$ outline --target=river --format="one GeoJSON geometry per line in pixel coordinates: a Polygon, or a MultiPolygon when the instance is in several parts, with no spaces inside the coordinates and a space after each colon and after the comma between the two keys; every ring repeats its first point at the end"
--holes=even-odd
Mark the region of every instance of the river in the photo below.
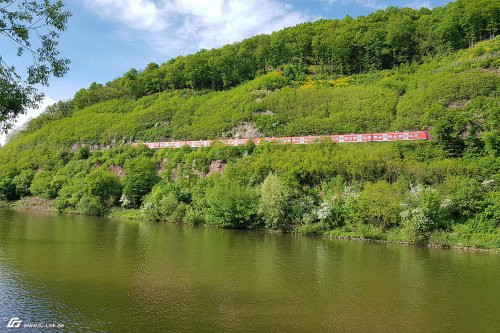
{"type": "Polygon", "coordinates": [[[447,332],[500,332],[500,254],[476,253],[385,244],[376,244],[257,232],[74,216],[30,214],[0,209],[0,332],[4,332],[11,318],[18,318],[23,323],[57,324],[56,329],[39,328],[28,331],[131,332],[447,332]]]}

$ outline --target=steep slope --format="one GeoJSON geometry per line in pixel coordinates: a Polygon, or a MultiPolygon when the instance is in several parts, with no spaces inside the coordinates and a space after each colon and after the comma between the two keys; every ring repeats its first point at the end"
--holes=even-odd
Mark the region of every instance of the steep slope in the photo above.
{"type": "MultiPolygon", "coordinates": [[[[495,112],[488,110],[496,104],[494,93],[498,91],[499,79],[497,68],[499,60],[500,37],[455,55],[421,65],[403,66],[396,69],[343,77],[333,80],[317,79],[312,75],[299,80],[291,80],[278,71],[260,77],[245,84],[227,91],[213,92],[199,92],[185,90],[159,93],[136,100],[125,98],[101,102],[41,126],[34,123],[10,140],[9,144],[0,150],[0,158],[4,161],[15,161],[18,166],[43,166],[43,160],[49,154],[57,154],[75,144],[107,145],[138,141],[147,141],[173,139],[213,139],[233,136],[240,126],[253,128],[263,136],[275,136],[366,132],[424,129],[438,125],[446,119],[460,115],[454,126],[481,126],[477,135],[493,131],[497,121],[495,112]],[[480,109],[481,125],[468,118],[475,107],[480,109]],[[43,154],[37,152],[38,148],[44,150],[43,154]]],[[[467,129],[457,128],[454,135],[459,136],[467,129]]],[[[434,131],[437,139],[444,138],[444,134],[434,131]]]]}
{"type": "MultiPolygon", "coordinates": [[[[146,89],[153,73],[158,73],[175,63],[178,59],[142,72],[130,73],[104,86],[94,85],[77,93],[73,100],[57,103],[15,135],[0,150],[0,199],[13,201],[32,196],[50,198],[59,211],[95,215],[133,215],[157,221],[188,222],[240,228],[262,228],[339,236],[405,241],[412,243],[500,248],[500,108],[498,90],[500,83],[500,36],[455,52],[434,52],[433,58],[413,49],[411,61],[394,61],[403,54],[394,49],[390,61],[381,53],[379,60],[386,65],[372,66],[374,61],[357,58],[349,69],[314,65],[314,57],[305,57],[299,63],[310,65],[307,70],[298,65],[283,63],[231,82],[228,86],[160,87],[156,92],[146,89]],[[207,148],[152,151],[143,147],[131,148],[129,142],[176,139],[212,139],[248,135],[277,136],[406,130],[428,129],[434,140],[428,142],[346,145],[327,143],[304,146],[271,144],[228,147],[217,144],[207,148]]],[[[377,21],[386,29],[393,17],[412,16],[415,21],[448,14],[465,3],[459,2],[430,12],[392,9],[372,14],[369,19],[324,22],[292,28],[279,36],[289,44],[288,33],[332,25],[353,27],[377,21]]],[[[205,68],[207,77],[225,77],[219,72],[213,75],[213,69],[224,65],[219,62],[212,68],[205,68]]],[[[222,49],[202,52],[202,55],[223,53],[222,49]]],[[[189,70],[187,65],[179,75],[185,78],[189,70]]],[[[463,32],[461,41],[472,36],[463,32]]]]}

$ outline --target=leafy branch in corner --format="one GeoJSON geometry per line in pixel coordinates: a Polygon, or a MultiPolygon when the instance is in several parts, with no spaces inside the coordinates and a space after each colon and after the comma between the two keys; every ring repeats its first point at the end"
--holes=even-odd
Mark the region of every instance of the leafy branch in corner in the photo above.
{"type": "Polygon", "coordinates": [[[32,58],[31,65],[27,66],[25,74],[21,73],[13,66],[8,64],[0,52],[0,131],[5,132],[11,128],[17,116],[25,113],[27,109],[36,107],[44,95],[36,89],[35,85],[48,86],[50,77],[63,77],[69,69],[69,60],[61,57],[58,49],[60,32],[66,29],[68,20],[71,15],[64,7],[64,2],[60,0],[55,1],[45,0],[32,1],[22,0],[0,0],[0,33],[15,50],[18,57],[24,57],[28,55],[32,58]]]}

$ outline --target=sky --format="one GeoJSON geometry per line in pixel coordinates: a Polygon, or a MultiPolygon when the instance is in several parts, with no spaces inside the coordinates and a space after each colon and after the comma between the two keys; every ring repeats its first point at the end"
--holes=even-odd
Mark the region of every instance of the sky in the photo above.
{"type": "MultiPolygon", "coordinates": [[[[176,56],[193,53],[203,48],[210,49],[234,42],[262,33],[269,33],[307,21],[312,21],[322,18],[341,18],[347,15],[355,17],[391,6],[419,8],[424,7],[431,8],[447,4],[448,0],[186,0],[66,0],[66,7],[72,13],[67,30],[62,33],[59,48],[61,55],[71,60],[70,71],[62,78],[52,79],[49,87],[40,87],[46,98],[37,110],[29,110],[27,114],[18,119],[18,126],[42,112],[46,106],[56,101],[71,98],[78,89],[88,87],[92,82],[105,83],[119,77],[131,68],[141,69],[151,62],[162,63],[176,56]]],[[[29,57],[17,58],[12,50],[12,46],[0,38],[0,53],[6,61],[20,69],[30,61],[29,57]]],[[[0,143],[4,144],[5,136],[1,136],[0,143]]]]}

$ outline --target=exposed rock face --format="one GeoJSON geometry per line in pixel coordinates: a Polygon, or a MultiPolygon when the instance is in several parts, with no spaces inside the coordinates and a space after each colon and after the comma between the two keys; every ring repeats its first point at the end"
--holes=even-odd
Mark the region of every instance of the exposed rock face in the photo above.
{"type": "Polygon", "coordinates": [[[112,165],[108,167],[108,170],[115,174],[116,175],[120,178],[121,178],[125,175],[124,171],[122,167],[118,165],[112,165]]]}
{"type": "Polygon", "coordinates": [[[195,169],[193,169],[193,173],[197,176],[201,178],[202,177],[204,177],[208,175],[206,174],[202,171],[195,169]]]}
{"type": "Polygon", "coordinates": [[[500,68],[494,67],[490,68],[483,69],[483,71],[485,71],[489,73],[496,74],[494,75],[500,76],[500,68]]]}
{"type": "Polygon", "coordinates": [[[166,169],[166,167],[168,163],[168,159],[166,158],[164,158],[157,166],[157,174],[159,175],[163,174],[166,169]]]}
{"type": "Polygon", "coordinates": [[[176,167],[172,169],[171,174],[171,178],[174,182],[178,180],[181,176],[180,167],[178,164],[176,167]]]}
{"type": "Polygon", "coordinates": [[[213,161],[212,161],[210,166],[209,169],[208,175],[216,173],[223,173],[225,168],[227,164],[226,162],[219,160],[215,160],[213,161]]]}
{"type": "Polygon", "coordinates": [[[252,113],[255,115],[268,115],[273,116],[276,114],[270,110],[266,110],[264,111],[256,111],[252,113]]]}
{"type": "MultiPolygon", "coordinates": [[[[200,178],[205,177],[212,174],[219,173],[223,173],[227,163],[221,160],[213,160],[210,165],[208,173],[206,173],[198,169],[193,166],[187,173],[193,174],[200,178]]],[[[179,164],[174,168],[172,169],[171,174],[171,178],[174,182],[182,178],[188,177],[185,170],[179,164]]]]}
{"type": "Polygon", "coordinates": [[[470,101],[468,100],[462,100],[460,101],[454,101],[450,103],[449,103],[448,107],[451,108],[462,108],[470,101]]]}
{"type": "Polygon", "coordinates": [[[231,136],[234,138],[243,139],[256,138],[260,137],[261,133],[253,126],[253,124],[249,122],[245,122],[240,125],[237,126],[231,130],[231,136]]]}

